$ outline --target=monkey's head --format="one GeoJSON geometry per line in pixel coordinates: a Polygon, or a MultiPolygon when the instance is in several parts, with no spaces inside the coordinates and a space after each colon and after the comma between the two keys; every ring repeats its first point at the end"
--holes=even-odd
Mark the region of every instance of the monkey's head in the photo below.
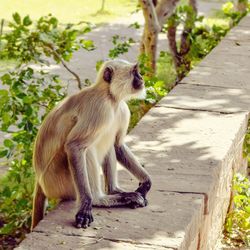
{"type": "Polygon", "coordinates": [[[139,72],[138,64],[133,64],[128,62],[124,60],[111,60],[113,61],[108,61],[104,63],[100,71],[99,75],[104,81],[104,83],[108,85],[111,95],[115,97],[118,100],[134,98],[145,98],[146,94],[144,82],[139,72]]]}

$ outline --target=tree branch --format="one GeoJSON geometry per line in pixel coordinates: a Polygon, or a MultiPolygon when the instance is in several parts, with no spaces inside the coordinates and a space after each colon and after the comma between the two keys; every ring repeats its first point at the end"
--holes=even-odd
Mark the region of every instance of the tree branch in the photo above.
{"type": "Polygon", "coordinates": [[[76,73],[68,67],[66,63],[56,51],[53,47],[53,45],[51,44],[46,44],[46,47],[50,49],[53,54],[62,64],[66,70],[74,76],[78,84],[78,87],[81,91],[82,87],[82,86],[80,78],[77,73],[76,73]]]}
{"type": "Polygon", "coordinates": [[[177,28],[175,24],[172,24],[172,25],[168,27],[167,36],[168,38],[170,51],[173,57],[174,62],[176,69],[180,66],[180,62],[179,58],[180,56],[178,52],[176,40],[176,32],[177,28]]]}

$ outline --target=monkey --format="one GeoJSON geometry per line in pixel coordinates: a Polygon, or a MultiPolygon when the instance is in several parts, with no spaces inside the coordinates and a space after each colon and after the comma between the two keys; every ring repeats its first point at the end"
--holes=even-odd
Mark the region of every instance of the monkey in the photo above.
{"type": "Polygon", "coordinates": [[[101,207],[117,207],[122,206],[134,208],[147,206],[146,195],[150,189],[152,184],[150,176],[124,142],[130,119],[130,112],[126,101],[132,98],[145,97],[145,84],[139,72],[138,65],[122,60],[117,59],[104,62],[97,75],[95,84],[85,88],[77,93],[66,98],[53,109],[45,118],[39,130],[34,144],[33,161],[36,179],[33,202],[32,220],[31,231],[44,216],[45,205],[47,198],[53,198],[61,200],[76,200],[78,205],[74,223],[77,228],[88,228],[93,221],[92,206],[101,207]],[[139,180],[139,187],[133,192],[125,192],[119,187],[116,167],[117,161],[139,180]],[[101,177],[102,171],[105,183],[105,193],[102,189],[101,177]]]}

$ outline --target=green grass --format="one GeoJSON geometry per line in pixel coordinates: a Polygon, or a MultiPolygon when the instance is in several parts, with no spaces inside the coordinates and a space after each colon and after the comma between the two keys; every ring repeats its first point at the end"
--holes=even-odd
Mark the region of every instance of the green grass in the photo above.
{"type": "Polygon", "coordinates": [[[172,88],[174,83],[175,83],[176,77],[176,72],[173,64],[172,57],[170,54],[171,53],[162,52],[160,56],[157,61],[157,74],[156,74],[159,80],[164,81],[165,85],[166,83],[166,87],[169,91],[172,88]]]}
{"type": "Polygon", "coordinates": [[[0,19],[3,18],[7,20],[11,20],[11,17],[14,12],[17,12],[21,14],[21,16],[28,15],[33,19],[37,19],[42,16],[50,13],[57,17],[62,23],[74,23],[82,21],[87,21],[92,22],[97,24],[102,23],[109,22],[119,17],[127,16],[130,13],[135,9],[137,2],[136,0],[106,0],[105,7],[105,11],[102,13],[98,12],[101,7],[101,0],[74,0],[70,1],[66,0],[52,0],[48,1],[40,0],[14,0],[8,1],[4,0],[0,0],[0,19]]]}

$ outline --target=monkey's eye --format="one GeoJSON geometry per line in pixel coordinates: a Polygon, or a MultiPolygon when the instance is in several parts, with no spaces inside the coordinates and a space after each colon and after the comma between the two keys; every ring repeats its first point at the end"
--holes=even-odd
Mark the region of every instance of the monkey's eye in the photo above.
{"type": "Polygon", "coordinates": [[[142,77],[138,71],[138,68],[133,68],[131,72],[133,76],[140,79],[141,81],[142,77]]]}

